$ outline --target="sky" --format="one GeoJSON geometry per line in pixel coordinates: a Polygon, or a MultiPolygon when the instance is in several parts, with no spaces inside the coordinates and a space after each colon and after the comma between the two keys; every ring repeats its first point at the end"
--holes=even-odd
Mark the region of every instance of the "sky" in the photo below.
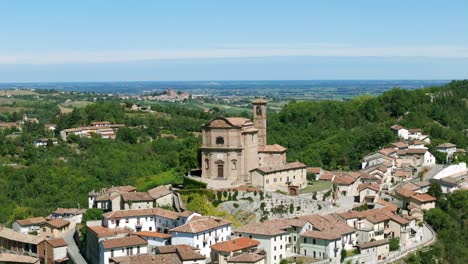
{"type": "Polygon", "coordinates": [[[289,1],[263,0],[209,1],[204,0],[190,1],[173,0],[169,1],[79,0],[72,1],[34,0],[0,0],[0,82],[116,81],[250,80],[419,79],[468,79],[468,0],[411,0],[343,0],[289,1]]]}

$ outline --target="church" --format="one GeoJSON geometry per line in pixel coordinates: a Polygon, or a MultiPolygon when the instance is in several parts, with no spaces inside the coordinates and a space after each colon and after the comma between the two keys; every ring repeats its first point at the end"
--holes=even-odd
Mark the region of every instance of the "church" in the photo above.
{"type": "Polygon", "coordinates": [[[278,144],[270,145],[266,145],[267,137],[266,100],[258,99],[253,102],[253,123],[250,119],[239,117],[218,117],[212,120],[203,127],[201,152],[202,160],[202,178],[217,179],[221,180],[225,179],[235,181],[249,183],[253,186],[267,190],[288,189],[299,189],[307,186],[306,171],[306,165],[299,162],[286,163],[286,148],[278,144]]]}

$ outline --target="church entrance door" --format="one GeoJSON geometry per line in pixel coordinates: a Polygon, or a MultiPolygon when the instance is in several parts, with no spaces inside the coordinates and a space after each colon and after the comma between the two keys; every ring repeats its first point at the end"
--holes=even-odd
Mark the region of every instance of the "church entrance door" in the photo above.
{"type": "Polygon", "coordinates": [[[224,178],[224,168],[223,164],[218,164],[218,178],[224,178]]]}

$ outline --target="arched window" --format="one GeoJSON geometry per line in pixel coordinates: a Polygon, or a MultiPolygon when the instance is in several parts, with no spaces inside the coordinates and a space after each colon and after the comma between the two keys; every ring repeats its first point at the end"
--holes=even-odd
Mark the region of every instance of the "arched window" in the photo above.
{"type": "Polygon", "coordinates": [[[261,106],[257,106],[256,109],[256,113],[257,115],[261,115],[262,114],[262,110],[261,106]]]}
{"type": "Polygon", "coordinates": [[[224,138],[219,136],[220,137],[216,137],[216,144],[219,145],[223,145],[224,143],[224,138]]]}

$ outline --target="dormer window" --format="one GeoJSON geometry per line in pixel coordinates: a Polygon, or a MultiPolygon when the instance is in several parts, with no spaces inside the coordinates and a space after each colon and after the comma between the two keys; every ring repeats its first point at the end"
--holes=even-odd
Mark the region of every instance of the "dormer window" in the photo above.
{"type": "Polygon", "coordinates": [[[216,137],[216,144],[219,145],[223,145],[224,143],[224,138],[222,137],[216,137]]]}

